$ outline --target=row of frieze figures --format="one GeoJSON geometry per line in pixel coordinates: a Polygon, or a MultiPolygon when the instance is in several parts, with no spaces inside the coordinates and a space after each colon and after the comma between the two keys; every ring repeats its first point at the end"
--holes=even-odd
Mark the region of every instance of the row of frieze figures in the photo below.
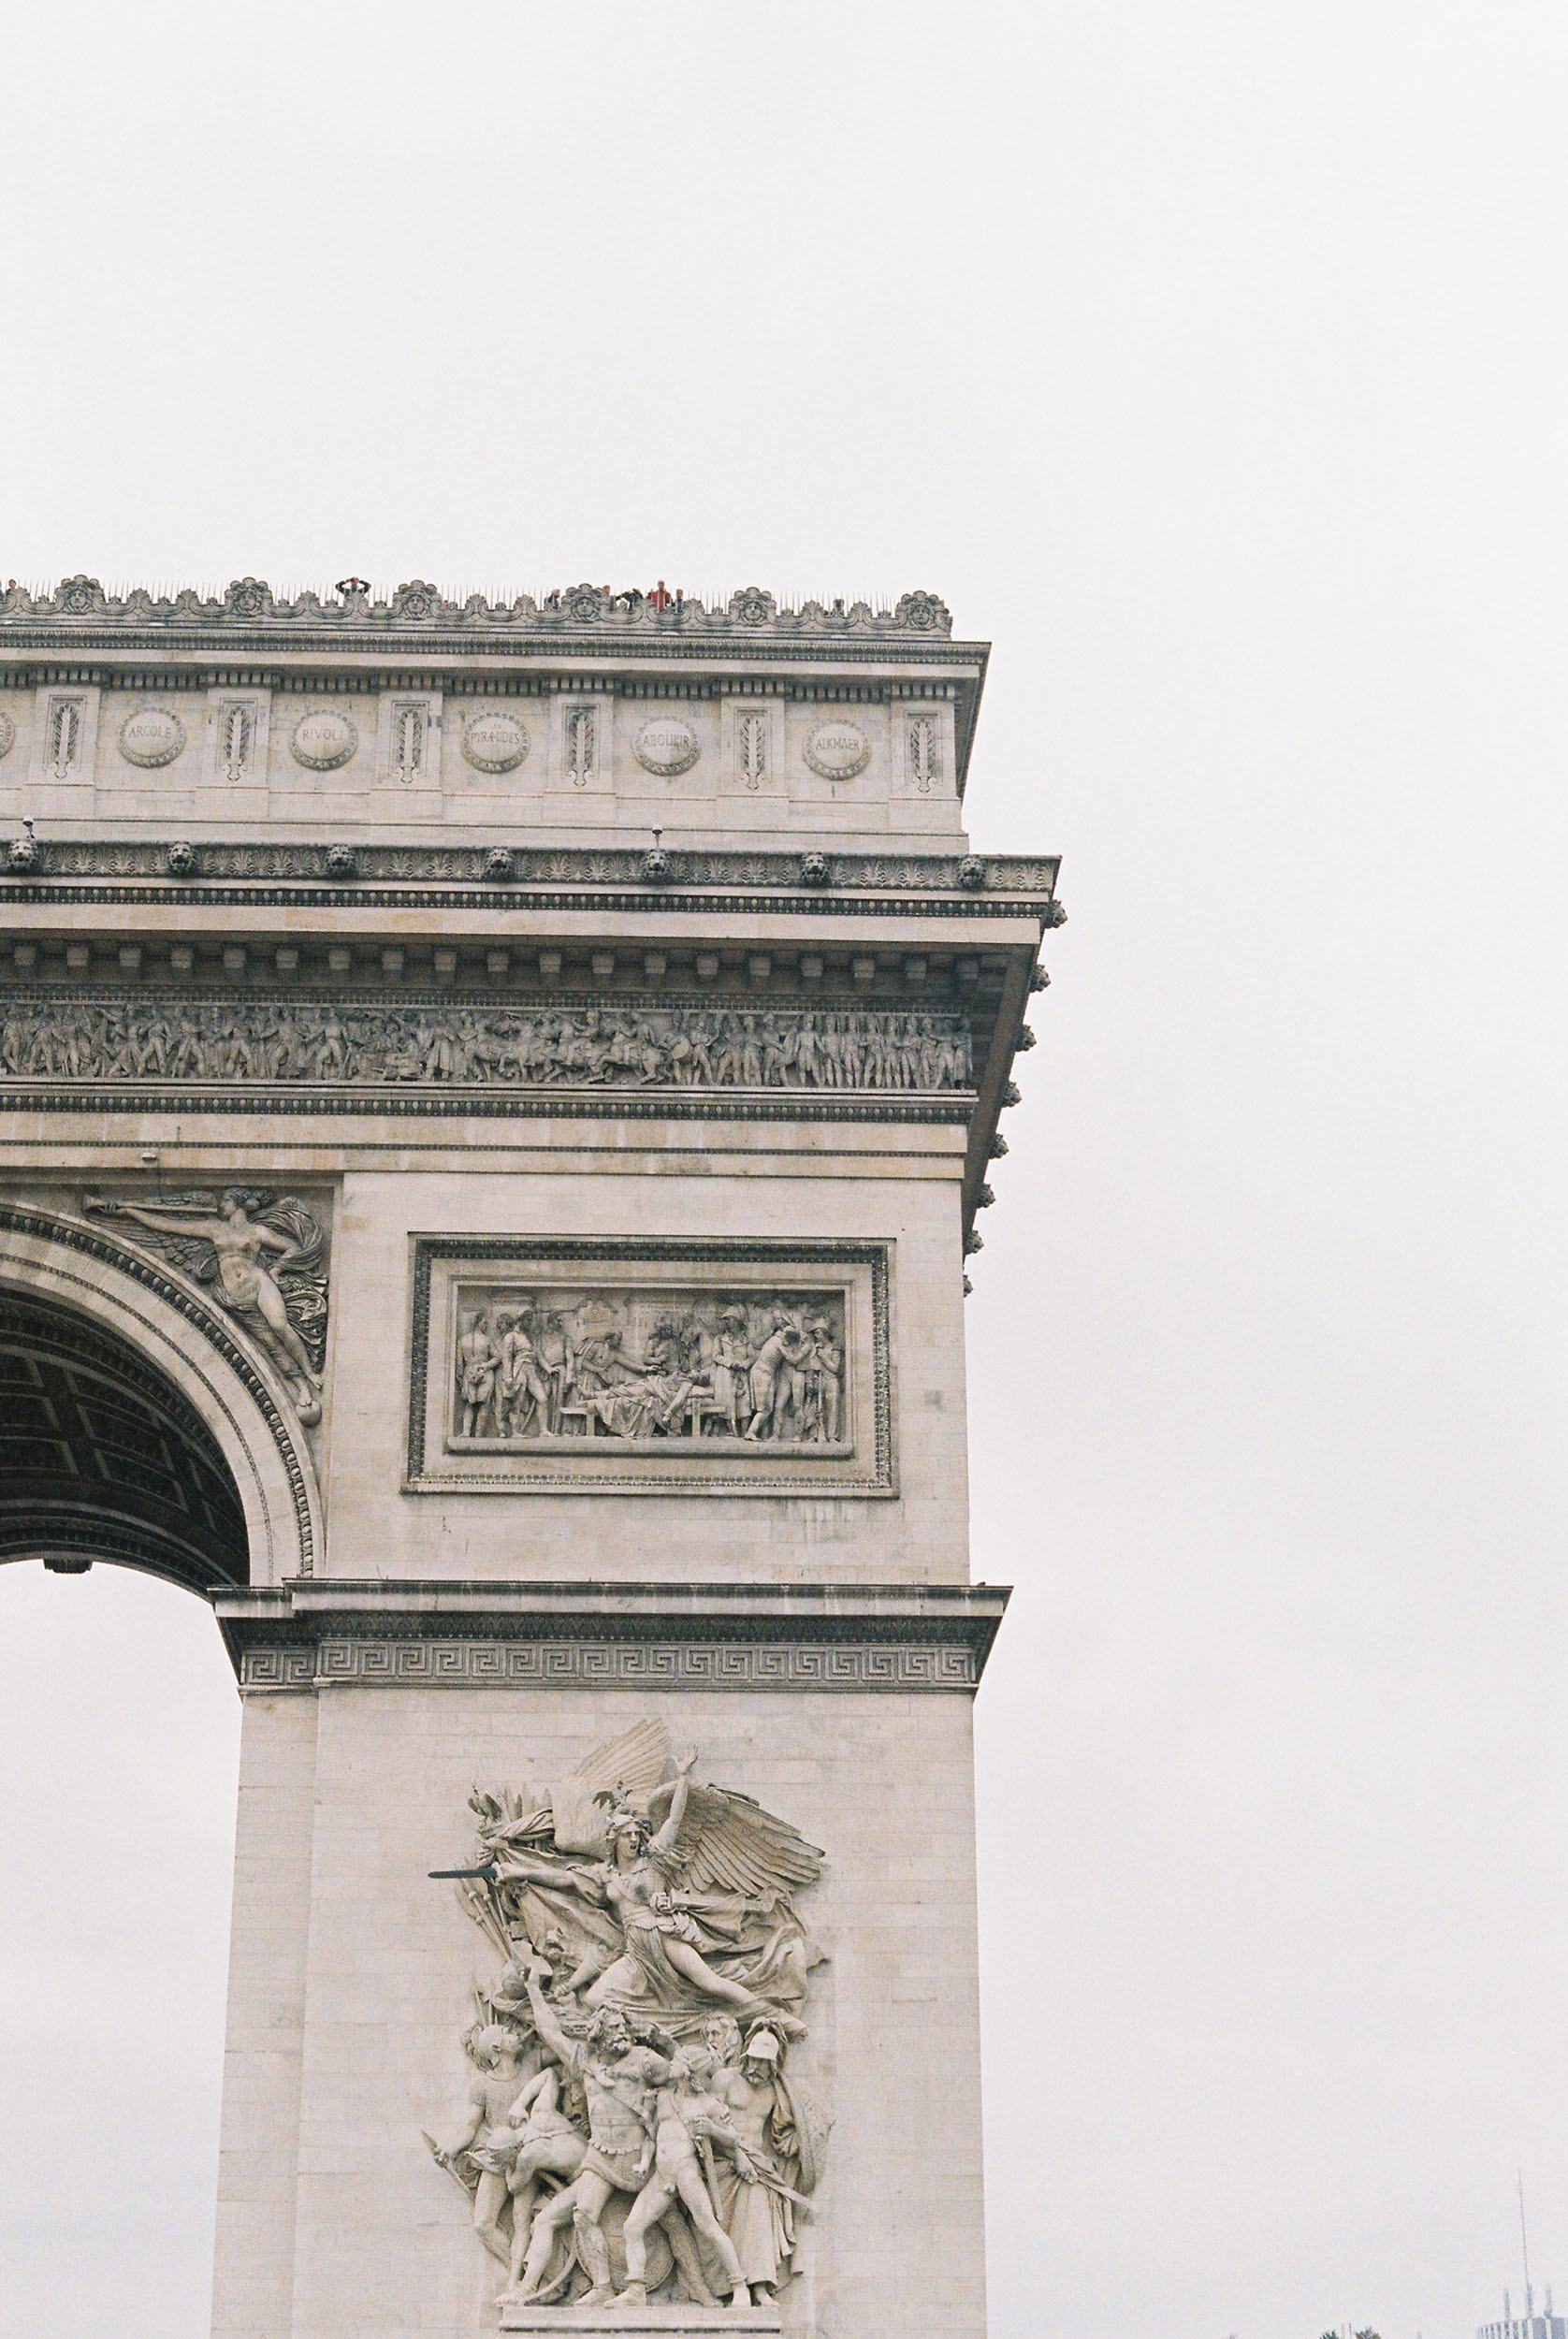
{"type": "Polygon", "coordinates": [[[907,1010],[599,1006],[547,1010],[295,1003],[274,1000],[174,1002],[147,999],[48,1001],[13,999],[0,1010],[0,1077],[12,1080],[256,1082],[322,1083],[722,1088],[936,1093],[973,1087],[972,1041],[965,1020],[951,1013],[907,1010]]]}
{"type": "Polygon", "coordinates": [[[465,1439],[519,1440],[560,1435],[726,1438],[748,1444],[836,1445],[843,1436],[845,1354],[842,1300],[827,1295],[807,1298],[756,1294],[717,1301],[708,1294],[620,1295],[587,1293],[573,1306],[550,1308],[526,1293],[461,1310],[454,1367],[454,1435],[465,1439]]]}

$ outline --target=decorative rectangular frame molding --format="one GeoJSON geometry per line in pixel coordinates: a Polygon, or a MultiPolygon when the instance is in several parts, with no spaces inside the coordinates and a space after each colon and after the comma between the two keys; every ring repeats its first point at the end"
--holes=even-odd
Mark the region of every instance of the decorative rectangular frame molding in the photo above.
{"type": "Polygon", "coordinates": [[[891,794],[896,800],[919,799],[933,803],[951,802],[955,797],[953,713],[951,704],[937,697],[926,698],[900,699],[893,707],[891,794]],[[931,723],[935,764],[927,786],[922,787],[920,775],[912,768],[912,733],[916,722],[931,723]]]}
{"type": "Polygon", "coordinates": [[[614,730],[615,702],[613,692],[588,680],[574,687],[558,687],[549,708],[549,750],[544,787],[553,794],[569,799],[595,797],[614,791],[614,730]],[[573,743],[573,721],[580,713],[591,716],[591,755],[585,765],[573,743]]]}
{"type": "Polygon", "coordinates": [[[202,744],[201,787],[231,794],[251,791],[242,799],[248,809],[253,802],[265,804],[269,764],[271,690],[247,683],[231,686],[215,685],[208,689],[202,744]],[[231,780],[226,766],[224,732],[230,709],[240,708],[251,719],[248,748],[241,771],[231,780]]]}
{"type": "Polygon", "coordinates": [[[384,691],[378,707],[372,787],[380,808],[387,819],[440,819],[443,779],[443,695],[439,690],[401,689],[384,691]],[[399,732],[404,714],[413,715],[418,726],[420,752],[417,773],[406,777],[399,767],[399,732]]]}
{"type": "Polygon", "coordinates": [[[897,1490],[891,1329],[891,1244],[878,1241],[414,1235],[405,1491],[411,1494],[461,1492],[714,1496],[890,1497],[897,1490]],[[638,1441],[588,1439],[543,1446],[480,1442],[455,1449],[443,1427],[451,1394],[457,1294],[479,1282],[503,1288],[522,1283],[582,1284],[600,1271],[613,1283],[672,1282],[671,1268],[690,1270],[686,1282],[711,1283],[717,1299],[758,1278],[759,1268],[791,1288],[832,1286],[844,1296],[848,1448],[760,1442],[743,1456],[727,1441],[709,1457],[690,1438],[638,1441]]]}
{"type": "Polygon", "coordinates": [[[53,681],[38,684],[36,689],[28,778],[31,789],[92,789],[96,779],[96,750],[101,692],[96,682],[73,680],[67,673],[53,681]],[[51,759],[51,734],[55,706],[68,701],[77,708],[71,755],[63,772],[51,759]]]}
{"type": "Polygon", "coordinates": [[[788,796],[786,748],[786,703],[780,695],[753,692],[727,693],[721,702],[719,792],[726,797],[750,797],[756,801],[769,801],[788,796]],[[742,725],[745,718],[761,718],[765,744],[763,767],[754,779],[747,777],[742,751],[742,725]]]}

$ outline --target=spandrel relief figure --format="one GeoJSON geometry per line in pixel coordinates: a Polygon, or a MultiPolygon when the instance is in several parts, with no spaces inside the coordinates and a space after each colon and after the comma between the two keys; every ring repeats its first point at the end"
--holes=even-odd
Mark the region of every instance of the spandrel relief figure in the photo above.
{"type": "Polygon", "coordinates": [[[472,2191],[474,2230],[506,2273],[507,2299],[539,2310],[678,2300],[701,2310],[770,2305],[792,2270],[798,2226],[823,2169],[829,2125],[807,2088],[785,2072],[786,2056],[804,2050],[808,1976],[820,1959],[795,1910],[793,1896],[820,1875],[822,1856],[791,1826],[735,1791],[696,1781],[694,1752],[673,1761],[663,1725],[650,1721],[593,1751],[568,1779],[518,1794],[473,1793],[479,1858],[456,1875],[463,1905],[505,1963],[477,1996],[485,2017],[465,2038],[480,2069],[463,2134],[430,2150],[472,2191]]]}
{"type": "Polygon", "coordinates": [[[131,1223],[152,1248],[196,1281],[211,1286],[221,1303],[243,1324],[290,1387],[298,1418],[309,1427],[319,1421],[327,1301],[324,1234],[317,1219],[300,1201],[264,1191],[231,1186],[219,1195],[196,1194],[167,1198],[152,1208],[116,1199],[88,1198],[83,1206],[89,1213],[131,1223]]]}
{"type": "Polygon", "coordinates": [[[547,1439],[646,1442],[675,1438],[747,1445],[840,1445],[845,1433],[843,1301],[835,1297],[758,1294],[746,1300],[709,1294],[632,1297],[563,1294],[550,1306],[532,1294],[498,1291],[489,1310],[463,1309],[455,1344],[453,1435],[522,1445],[547,1439]]]}

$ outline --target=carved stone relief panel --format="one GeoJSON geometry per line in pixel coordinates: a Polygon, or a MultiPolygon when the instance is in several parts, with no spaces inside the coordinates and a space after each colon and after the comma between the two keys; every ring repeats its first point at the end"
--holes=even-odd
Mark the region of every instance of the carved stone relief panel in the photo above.
{"type": "Polygon", "coordinates": [[[442,783],[442,738],[443,703],[440,691],[395,691],[383,694],[378,711],[374,785],[398,796],[438,792],[442,783]]]}
{"type": "Polygon", "coordinates": [[[935,802],[951,798],[955,792],[951,705],[942,701],[907,703],[894,708],[893,730],[893,792],[900,798],[935,802]]]}
{"type": "Polygon", "coordinates": [[[425,2140],[438,2165],[465,2189],[477,2239],[496,2262],[501,2332],[738,2329],[774,2333],[827,2157],[833,2118],[809,2082],[812,1976],[826,1959],[796,1901],[819,1881],[825,1853],[747,1793],[698,1777],[698,1751],[675,1746],[662,1720],[650,1714],[544,1784],[476,1786],[469,1803],[478,1826],[463,1866],[431,1870],[432,1881],[450,1881],[485,1942],[488,1967],[461,2037],[467,2061],[463,2116],[425,2140]]]}
{"type": "Polygon", "coordinates": [[[100,695],[96,685],[43,686],[37,692],[35,710],[30,779],[41,787],[89,786],[94,780],[100,695]]]}
{"type": "Polygon", "coordinates": [[[670,1242],[459,1236],[416,1240],[408,1488],[549,1491],[884,1493],[893,1490],[885,1245],[670,1242]]]}
{"type": "Polygon", "coordinates": [[[613,700],[606,693],[559,691],[551,705],[552,750],[549,786],[564,797],[574,798],[609,790],[614,784],[613,700]]]}
{"type": "Polygon", "coordinates": [[[267,690],[246,688],[214,688],[208,694],[202,779],[204,786],[224,790],[264,787],[268,769],[270,696],[267,690]]]}
{"type": "Polygon", "coordinates": [[[487,1090],[514,1096],[521,1111],[530,1090],[548,1098],[578,1091],[689,1103],[704,1094],[739,1102],[742,1091],[765,1095],[966,1097],[973,1084],[970,1033],[965,1018],[944,1010],[771,1009],[730,1004],[621,1001],[558,1008],[536,1002],[492,1008],[439,996],[323,1000],[264,995],[192,998],[143,994],[52,993],[39,985],[16,985],[0,1001],[0,1094],[67,1082],[95,1091],[119,1086],[188,1094],[196,1085],[353,1093],[487,1090]]]}
{"type": "Polygon", "coordinates": [[[727,794],[758,800],[788,793],[789,778],[785,754],[784,705],[780,698],[750,694],[725,698],[722,709],[722,788],[727,794]]]}
{"type": "Polygon", "coordinates": [[[113,1195],[89,1194],[79,1204],[83,1217],[112,1221],[117,1232],[135,1247],[152,1253],[189,1277],[252,1336],[283,1381],[301,1424],[319,1424],[327,1326],[329,1277],[327,1200],[236,1184],[226,1187],[165,1192],[143,1184],[113,1195]]]}

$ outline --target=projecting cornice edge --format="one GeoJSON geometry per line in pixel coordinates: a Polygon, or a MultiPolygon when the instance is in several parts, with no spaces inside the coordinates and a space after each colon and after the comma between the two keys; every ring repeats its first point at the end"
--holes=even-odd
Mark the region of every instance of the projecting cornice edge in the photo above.
{"type": "Polygon", "coordinates": [[[473,1687],[599,1687],[617,1683],[656,1689],[878,1691],[969,1690],[977,1686],[1009,1596],[1009,1588],[989,1586],[787,1586],[539,1581],[501,1583],[319,1579],[275,1589],[239,1588],[215,1594],[212,1603],[244,1689],[259,1692],[347,1686],[473,1687]]]}

